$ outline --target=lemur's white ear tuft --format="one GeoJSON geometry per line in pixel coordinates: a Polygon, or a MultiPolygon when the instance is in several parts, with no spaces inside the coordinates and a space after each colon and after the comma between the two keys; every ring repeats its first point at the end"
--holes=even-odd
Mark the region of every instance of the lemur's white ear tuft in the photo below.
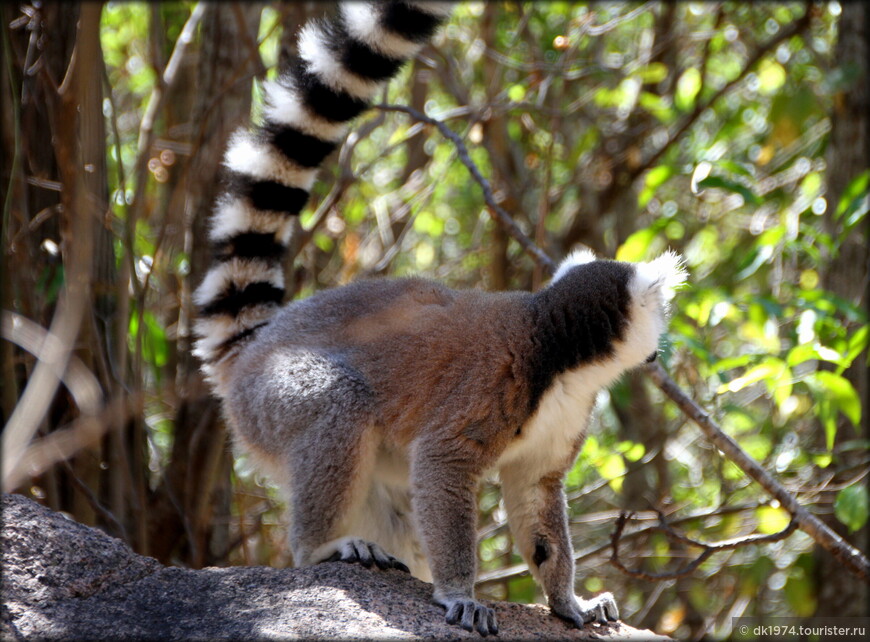
{"type": "Polygon", "coordinates": [[[587,247],[575,250],[562,260],[550,283],[554,283],[564,276],[570,269],[583,264],[595,261],[596,257],[593,251],[587,247]]]}
{"type": "Polygon", "coordinates": [[[639,291],[647,291],[659,288],[666,301],[673,297],[674,290],[685,283],[687,275],[683,259],[680,255],[672,251],[668,250],[652,261],[639,263],[635,265],[637,277],[635,281],[636,286],[639,291]]]}

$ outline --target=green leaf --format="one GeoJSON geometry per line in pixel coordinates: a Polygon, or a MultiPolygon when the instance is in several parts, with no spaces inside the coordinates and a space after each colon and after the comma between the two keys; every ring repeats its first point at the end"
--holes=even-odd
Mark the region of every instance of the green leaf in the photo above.
{"type": "Polygon", "coordinates": [[[855,331],[849,339],[846,354],[843,360],[845,363],[845,367],[848,367],[863,351],[867,349],[868,343],[868,338],[870,338],[870,325],[864,325],[855,331]]]}
{"type": "Polygon", "coordinates": [[[142,315],[143,326],[139,322],[139,314],[134,311],[130,316],[128,328],[128,337],[129,349],[134,353],[137,349],[137,337],[141,342],[141,348],[143,357],[146,362],[159,368],[164,366],[168,363],[169,353],[169,347],[164,328],[151,311],[145,311],[142,315]]]}
{"type": "Polygon", "coordinates": [[[848,527],[850,532],[854,532],[862,527],[868,521],[868,491],[862,484],[856,484],[841,490],[838,494],[834,504],[834,513],[838,520],[848,527]]]}
{"type": "Polygon", "coordinates": [[[812,458],[813,463],[818,467],[823,469],[828,467],[832,461],[832,456],[829,454],[820,454],[816,455],[813,455],[812,458]]]}
{"type": "Polygon", "coordinates": [[[863,210],[865,215],[867,210],[866,200],[870,191],[870,170],[866,170],[851,181],[843,191],[836,209],[835,218],[838,219],[847,218],[847,226],[854,225],[857,221],[849,221],[860,208],[864,201],[863,210]]]}
{"type": "Polygon", "coordinates": [[[819,371],[813,374],[813,379],[824,389],[824,393],[834,407],[844,414],[855,426],[859,425],[861,420],[861,403],[857,393],[849,380],[842,376],[829,371],[819,371]]]}
{"type": "Polygon", "coordinates": [[[630,441],[622,441],[617,445],[617,449],[628,462],[635,462],[641,459],[645,453],[645,448],[643,444],[634,442],[630,441]]]}
{"type": "Polygon", "coordinates": [[[758,520],[758,529],[761,534],[771,534],[779,532],[785,529],[788,525],[791,519],[789,513],[781,507],[763,506],[756,509],[756,516],[758,520]]]}
{"type": "Polygon", "coordinates": [[[793,367],[809,360],[816,360],[825,361],[848,367],[848,363],[840,353],[835,350],[817,343],[807,343],[795,347],[790,350],[787,357],[787,362],[788,366],[793,367]]]}
{"type": "Polygon", "coordinates": [[[817,603],[817,588],[814,583],[812,570],[814,565],[814,559],[811,553],[805,553],[798,556],[797,561],[788,570],[788,579],[784,588],[784,592],[787,602],[798,617],[810,617],[814,614],[817,603]]]}
{"type": "Polygon", "coordinates": [[[599,473],[617,493],[621,490],[626,470],[625,461],[619,454],[615,453],[601,458],[598,468],[599,473]]]}
{"type": "Polygon", "coordinates": [[[725,358],[724,358],[717,361],[714,365],[714,372],[721,373],[731,369],[747,366],[754,357],[750,354],[744,354],[725,358]]]}
{"type": "Polygon", "coordinates": [[[668,68],[664,63],[658,62],[653,62],[639,68],[636,73],[643,83],[656,83],[660,82],[666,78],[668,73],[668,68]]]}
{"type": "Polygon", "coordinates": [[[615,257],[617,261],[635,262],[643,260],[657,233],[653,228],[643,228],[630,235],[626,240],[618,249],[615,257]]]}
{"type": "Polygon", "coordinates": [[[742,175],[748,178],[754,178],[753,168],[729,159],[724,159],[716,162],[716,165],[734,174],[742,175]]]}
{"type": "Polygon", "coordinates": [[[443,234],[444,228],[444,221],[439,218],[430,212],[424,210],[418,214],[413,223],[414,230],[422,234],[426,234],[433,237],[439,237],[443,234]]]}
{"type": "Polygon", "coordinates": [[[773,445],[768,437],[760,434],[750,434],[740,437],[739,442],[740,446],[754,459],[758,461],[763,461],[769,455],[773,448],[773,445]]]}
{"type": "Polygon", "coordinates": [[[522,85],[516,84],[510,87],[508,91],[508,95],[509,99],[513,102],[518,102],[522,101],[526,94],[526,89],[522,85]]]}
{"type": "Polygon", "coordinates": [[[749,188],[734,181],[718,176],[710,176],[698,182],[699,189],[712,188],[717,188],[736,193],[742,196],[746,204],[757,205],[761,205],[761,199],[752,192],[749,188]]]}
{"type": "Polygon", "coordinates": [[[760,381],[769,379],[776,383],[788,370],[785,363],[779,359],[769,358],[748,370],[743,376],[736,378],[729,382],[720,386],[718,390],[719,395],[725,392],[736,392],[760,381]]]}
{"type": "Polygon", "coordinates": [[[639,94],[638,103],[645,109],[663,123],[668,124],[674,121],[676,117],[676,111],[667,99],[652,93],[643,91],[639,94]]]}
{"type": "Polygon", "coordinates": [[[660,165],[650,170],[645,177],[645,184],[638,197],[638,204],[641,208],[645,207],[655,194],[656,190],[666,182],[674,173],[673,167],[666,165],[660,165]]]}
{"type": "Polygon", "coordinates": [[[318,232],[316,232],[313,237],[314,244],[322,251],[328,253],[332,251],[334,247],[334,242],[332,238],[325,234],[318,232]]]}
{"type": "Polygon", "coordinates": [[[764,94],[771,95],[783,86],[786,80],[786,73],[782,66],[774,60],[769,59],[765,59],[760,63],[758,72],[759,86],[759,91],[764,94]]]}
{"type": "Polygon", "coordinates": [[[682,74],[677,82],[677,85],[674,100],[676,107],[683,111],[687,111],[693,107],[698,93],[701,87],[701,73],[697,68],[691,67],[682,74]]]}
{"type": "Polygon", "coordinates": [[[746,253],[744,260],[747,264],[739,263],[738,267],[742,269],[734,276],[737,282],[743,281],[753,274],[763,265],[771,261],[774,255],[775,248],[771,245],[759,245],[754,251],[750,251],[746,253]]]}

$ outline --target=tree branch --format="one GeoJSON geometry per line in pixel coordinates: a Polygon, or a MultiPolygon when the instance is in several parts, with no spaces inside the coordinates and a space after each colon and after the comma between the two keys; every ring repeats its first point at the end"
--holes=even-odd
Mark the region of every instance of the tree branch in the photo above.
{"type": "Polygon", "coordinates": [[[431,117],[413,108],[400,105],[379,104],[374,107],[386,111],[401,112],[411,115],[415,120],[435,126],[442,135],[450,140],[456,147],[459,159],[466,167],[474,179],[481,187],[486,205],[491,216],[519,243],[522,248],[542,269],[551,275],[555,270],[555,264],[519,227],[510,214],[501,207],[496,201],[491,186],[472,160],[462,138],[441,121],[431,117]]]}
{"type": "Polygon", "coordinates": [[[789,512],[800,528],[814,539],[820,545],[827,550],[855,575],[866,581],[870,576],[870,561],[857,549],[852,546],[809,511],[756,461],[740,448],[738,444],[719,427],[701,407],[685,394],[658,363],[645,365],[645,371],[653,381],[683,412],[699,426],[709,441],[751,478],[757,482],[789,512]]]}
{"type": "Polygon", "coordinates": [[[611,543],[612,553],[610,562],[625,574],[650,581],[657,581],[675,579],[689,575],[714,553],[724,550],[728,550],[752,544],[772,542],[781,540],[789,536],[797,527],[797,521],[793,518],[785,529],[776,533],[765,535],[752,535],[715,543],[705,543],[694,540],[674,531],[668,523],[663,513],[659,512],[659,524],[645,531],[654,530],[664,532],[669,539],[694,547],[700,547],[703,551],[694,560],[677,571],[653,574],[638,570],[628,569],[619,558],[618,547],[625,525],[632,515],[622,512],[617,520],[614,531],[611,536],[611,543]]]}
{"type": "Polygon", "coordinates": [[[83,3],[76,36],[75,55],[71,56],[65,79],[57,94],[58,102],[55,113],[54,149],[65,190],[62,194],[65,228],[63,232],[65,280],[46,339],[42,343],[37,364],[2,434],[2,487],[4,492],[12,492],[13,475],[46,414],[70,362],[89,298],[91,285],[94,211],[92,194],[88,190],[83,174],[85,160],[92,157],[86,153],[87,138],[79,143],[83,115],[77,117],[78,100],[86,91],[87,65],[93,65],[99,45],[99,26],[102,4],[83,3]]]}
{"type": "MultiPolygon", "coordinates": [[[[713,511],[698,513],[693,513],[674,519],[668,523],[672,526],[697,520],[701,520],[753,510],[768,504],[766,502],[754,504],[723,506],[713,511]]],[[[482,573],[475,585],[480,586],[511,580],[528,572],[528,567],[524,562],[507,568],[502,568],[482,573]]],[[[577,564],[600,555],[611,548],[611,542],[605,544],[587,548],[574,554],[574,563],[577,564]]],[[[633,541],[660,529],[657,524],[630,532],[621,536],[621,542],[633,541]]]]}
{"type": "Polygon", "coordinates": [[[810,23],[812,3],[806,2],[804,15],[788,28],[781,31],[759,47],[750,58],[737,76],[725,84],[703,104],[696,103],[695,108],[669,136],[667,141],[647,159],[629,173],[631,182],[646,170],[654,165],[692,126],[705,110],[711,107],[746,76],[764,56],[773,50],[781,43],[796,35],[800,34],[808,28],[810,23]]]}

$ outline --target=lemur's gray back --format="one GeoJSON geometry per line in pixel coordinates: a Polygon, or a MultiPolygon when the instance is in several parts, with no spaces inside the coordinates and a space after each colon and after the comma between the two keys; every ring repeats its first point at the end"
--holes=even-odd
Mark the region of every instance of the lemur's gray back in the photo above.
{"type": "Polygon", "coordinates": [[[231,360],[238,347],[267,323],[282,303],[285,294],[282,262],[288,245],[291,218],[299,214],[307,202],[320,165],[342,141],[349,122],[370,106],[371,100],[432,35],[451,10],[451,2],[393,2],[341,3],[338,14],[322,21],[308,23],[300,33],[298,43],[299,57],[276,81],[264,83],[265,103],[263,123],[234,133],[224,157],[223,189],[216,202],[209,237],[214,249],[214,261],[194,297],[199,309],[195,354],[202,360],[207,377],[220,389],[221,364],[231,360]]]}

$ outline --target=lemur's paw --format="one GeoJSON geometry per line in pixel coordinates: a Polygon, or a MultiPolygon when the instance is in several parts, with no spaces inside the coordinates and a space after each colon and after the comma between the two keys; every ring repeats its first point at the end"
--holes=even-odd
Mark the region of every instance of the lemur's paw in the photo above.
{"type": "Polygon", "coordinates": [[[451,595],[447,595],[435,589],[434,601],[447,609],[447,624],[457,624],[467,631],[476,631],[485,637],[490,634],[494,635],[498,634],[498,623],[495,618],[495,611],[475,600],[456,591],[451,595]]]}
{"type": "Polygon", "coordinates": [[[579,628],[590,622],[594,622],[602,624],[619,619],[618,607],[611,593],[606,592],[588,600],[583,600],[579,598],[562,602],[551,603],[551,608],[554,614],[579,628]]]}
{"type": "Polygon", "coordinates": [[[459,597],[461,598],[445,598],[436,600],[447,609],[446,618],[447,623],[453,625],[458,624],[464,629],[472,632],[476,630],[481,636],[495,635],[499,632],[494,610],[470,598],[459,597]]]}
{"type": "Polygon", "coordinates": [[[350,563],[358,563],[369,569],[373,565],[383,570],[394,568],[406,572],[410,572],[408,566],[382,549],[378,544],[357,538],[344,538],[335,542],[335,549],[333,553],[319,561],[324,562],[340,561],[350,563]]]}
{"type": "Polygon", "coordinates": [[[588,600],[577,600],[583,615],[584,623],[592,622],[605,623],[609,621],[617,621],[619,617],[618,607],[612,593],[606,592],[588,600]]]}

